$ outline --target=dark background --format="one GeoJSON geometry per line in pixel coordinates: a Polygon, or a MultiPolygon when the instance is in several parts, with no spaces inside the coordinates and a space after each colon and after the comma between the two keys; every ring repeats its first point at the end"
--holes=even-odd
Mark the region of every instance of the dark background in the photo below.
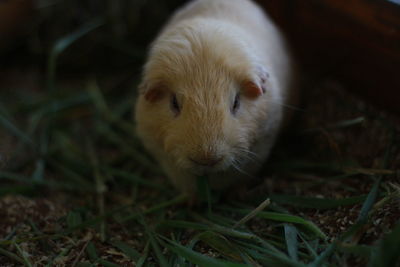
{"type": "MultiPolygon", "coordinates": [[[[95,1],[41,1],[21,0],[17,1],[3,0],[0,4],[0,66],[3,74],[11,66],[21,67],[33,65],[45,69],[49,52],[56,41],[95,19],[101,19],[104,25],[82,38],[78,44],[74,44],[66,50],[58,60],[58,65],[63,75],[79,74],[84,70],[107,73],[131,67],[134,74],[140,73],[139,67],[144,61],[148,45],[155,36],[172,11],[186,1],[179,0],[161,1],[127,0],[111,1],[107,0],[95,1]]],[[[400,82],[398,75],[400,67],[400,5],[394,1],[381,0],[377,1],[355,0],[345,1],[323,0],[311,0],[307,1],[293,0],[287,1],[275,0],[271,1],[259,0],[281,28],[285,31],[303,72],[303,77],[311,73],[316,76],[328,76],[346,84],[350,90],[362,96],[369,101],[383,108],[399,114],[400,82]]]]}

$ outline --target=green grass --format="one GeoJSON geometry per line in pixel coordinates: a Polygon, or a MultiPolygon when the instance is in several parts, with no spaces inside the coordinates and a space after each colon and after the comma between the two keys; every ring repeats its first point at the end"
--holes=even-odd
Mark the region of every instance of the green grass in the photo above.
{"type": "MultiPolygon", "coordinates": [[[[210,191],[207,183],[199,180],[200,206],[187,208],[187,199],[171,187],[157,163],[146,154],[134,133],[135,125],[130,117],[135,97],[134,89],[136,81],[124,88],[101,87],[99,79],[88,73],[84,78],[86,86],[71,89],[56,77],[58,58],[73,44],[77,44],[81,38],[100,28],[106,22],[95,20],[58,40],[49,54],[45,82],[48,87],[34,98],[12,103],[0,101],[0,128],[5,136],[12,136],[13,150],[9,152],[10,164],[0,171],[0,197],[23,194],[34,199],[46,197],[53,201],[60,195],[71,200],[66,213],[58,219],[54,230],[43,232],[32,220],[30,230],[20,231],[18,225],[25,222],[15,222],[14,229],[9,236],[0,237],[0,260],[33,267],[37,258],[25,244],[35,244],[39,249],[36,253],[48,257],[40,264],[50,266],[74,253],[74,260],[67,263],[72,266],[120,266],[113,259],[104,257],[108,248],[134,266],[340,266],[347,262],[359,262],[373,266],[394,266],[399,264],[400,226],[397,215],[394,229],[384,229],[387,233],[374,243],[362,244],[359,237],[373,224],[373,216],[379,212],[385,204],[400,197],[399,186],[386,177],[393,177],[387,166],[396,147],[397,132],[391,128],[393,138],[381,159],[383,174],[368,173],[356,165],[344,166],[340,163],[309,161],[299,158],[283,157],[269,165],[276,179],[288,175],[302,177],[312,174],[316,179],[304,186],[313,187],[330,183],[342,183],[346,197],[320,198],[287,193],[257,194],[243,202],[221,198],[218,192],[210,191]],[[357,220],[337,235],[331,236],[307,214],[334,210],[349,206],[356,210],[357,220]],[[366,195],[345,182],[364,175],[371,189],[366,195]],[[125,201],[115,200],[122,196],[125,201]]],[[[367,121],[367,115],[330,124],[326,129],[339,131],[367,121]]],[[[318,134],[319,129],[312,129],[301,134],[308,135],[318,134]]]]}

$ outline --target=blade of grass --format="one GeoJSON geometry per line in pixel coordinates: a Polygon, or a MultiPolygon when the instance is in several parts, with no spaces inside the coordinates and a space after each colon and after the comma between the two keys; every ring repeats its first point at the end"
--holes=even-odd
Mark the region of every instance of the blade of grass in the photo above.
{"type": "MultiPolygon", "coordinates": [[[[177,204],[186,202],[187,198],[187,196],[185,195],[179,195],[179,196],[173,199],[156,205],[140,213],[144,215],[145,215],[158,211],[167,207],[172,206],[177,204]]],[[[122,219],[120,223],[122,223],[126,222],[130,220],[136,219],[141,215],[137,213],[135,214],[133,214],[122,219]]]]}
{"type": "Polygon", "coordinates": [[[337,208],[335,207],[343,206],[359,204],[366,199],[366,195],[363,195],[352,197],[340,199],[315,198],[311,197],[307,197],[287,195],[270,195],[270,197],[273,201],[278,203],[297,207],[306,208],[318,209],[319,210],[337,208]]]}
{"type": "Polygon", "coordinates": [[[90,189],[88,188],[82,188],[81,185],[72,184],[68,184],[64,182],[54,181],[48,180],[44,181],[36,180],[37,181],[32,180],[32,178],[24,176],[14,173],[10,172],[6,172],[0,171],[0,179],[8,180],[16,182],[20,182],[28,184],[27,189],[30,187],[35,188],[35,186],[43,186],[49,188],[61,189],[65,189],[77,191],[87,191],[90,189]]]}
{"type": "Polygon", "coordinates": [[[366,259],[370,258],[370,257],[372,253],[373,247],[365,245],[357,245],[345,243],[338,243],[337,250],[338,248],[338,251],[354,255],[358,257],[366,258],[366,259]]]}
{"type": "Polygon", "coordinates": [[[86,250],[89,243],[91,242],[90,239],[83,245],[83,247],[82,248],[77,255],[76,255],[74,260],[71,266],[71,267],[75,267],[78,263],[78,261],[79,261],[86,250]]]}
{"type": "Polygon", "coordinates": [[[322,265],[331,255],[335,250],[338,243],[334,242],[332,244],[328,246],[328,248],[321,253],[313,262],[308,265],[311,267],[317,267],[322,265]]]}
{"type": "Polygon", "coordinates": [[[32,175],[32,179],[35,181],[39,181],[44,180],[44,178],[45,162],[43,158],[39,158],[36,162],[36,165],[35,170],[32,175]]]}
{"type": "MultiPolygon", "coordinates": [[[[303,264],[296,262],[291,259],[287,257],[287,255],[268,242],[256,235],[252,233],[236,230],[218,225],[214,224],[208,223],[210,226],[209,230],[217,232],[223,235],[245,240],[248,242],[251,241],[256,242],[260,244],[265,248],[264,252],[269,256],[274,258],[278,261],[285,265],[296,266],[303,266],[303,264]]],[[[198,220],[206,222],[200,215],[193,213],[192,212],[192,216],[198,220]]]]}
{"type": "Polygon", "coordinates": [[[168,262],[162,252],[160,246],[158,239],[156,239],[154,231],[153,232],[145,221],[143,214],[139,214],[139,222],[143,225],[147,236],[151,246],[158,260],[158,265],[162,267],[169,267],[168,262]]]}
{"type": "Polygon", "coordinates": [[[121,120],[109,107],[96,81],[97,80],[90,80],[87,85],[87,89],[95,106],[97,109],[107,122],[113,123],[126,133],[132,137],[132,139],[136,139],[136,137],[132,135],[136,130],[133,124],[129,123],[125,120],[121,120]]]}
{"type": "Polygon", "coordinates": [[[74,211],[70,211],[67,216],[66,218],[66,222],[69,229],[73,229],[82,224],[82,219],[81,215],[78,212],[74,211]]]}
{"type": "Polygon", "coordinates": [[[131,246],[124,242],[116,240],[117,241],[111,241],[110,244],[122,251],[126,256],[135,262],[138,262],[141,257],[141,254],[135,249],[131,247],[131,246]]]}
{"type": "MultiPolygon", "coordinates": [[[[370,191],[362,207],[358,218],[356,222],[362,224],[366,223],[368,219],[368,215],[372,208],[375,202],[379,192],[379,187],[383,176],[381,175],[375,182],[370,191]]],[[[388,164],[390,152],[392,147],[395,142],[396,138],[396,134],[393,132],[390,144],[387,147],[384,155],[384,159],[382,164],[385,169],[387,165],[388,164]]]]}
{"type": "MultiPolygon", "coordinates": [[[[188,262],[184,257],[180,257],[178,254],[177,257],[176,265],[172,265],[175,266],[184,266],[191,267],[193,266],[192,263],[188,262]]],[[[200,241],[195,237],[190,240],[186,246],[188,249],[193,250],[194,250],[195,245],[200,241]]],[[[179,243],[175,240],[172,241],[179,243]]]]}
{"type": "Polygon", "coordinates": [[[17,255],[4,249],[0,248],[0,254],[13,260],[14,261],[15,261],[21,264],[25,264],[25,263],[24,259],[21,258],[17,255]]]}
{"type": "Polygon", "coordinates": [[[12,244],[14,245],[20,255],[23,260],[24,264],[25,265],[29,267],[32,267],[33,266],[29,260],[26,256],[24,252],[17,243],[12,244]]]}
{"type": "Polygon", "coordinates": [[[334,253],[338,245],[339,244],[348,240],[348,239],[364,229],[365,223],[361,222],[357,222],[353,225],[343,233],[334,241],[321,253],[318,256],[310,265],[311,266],[321,266],[324,262],[328,260],[330,256],[334,253]]]}
{"type": "Polygon", "coordinates": [[[48,130],[45,126],[42,130],[40,138],[39,147],[39,152],[40,156],[37,160],[36,162],[36,166],[35,170],[32,175],[32,179],[35,181],[44,181],[45,161],[46,163],[45,158],[41,155],[46,155],[48,150],[48,145],[49,141],[48,130]]]}
{"type": "Polygon", "coordinates": [[[303,242],[308,251],[312,254],[312,258],[315,259],[318,255],[316,251],[310,244],[306,238],[305,238],[301,232],[299,233],[298,234],[298,235],[303,242]]]}
{"type": "MultiPolygon", "coordinates": [[[[106,191],[105,179],[104,178],[100,172],[99,161],[97,157],[94,149],[93,144],[91,141],[87,141],[87,151],[91,164],[93,171],[93,175],[95,179],[96,189],[96,194],[98,211],[100,216],[104,216],[105,213],[104,194],[106,191]]],[[[100,238],[103,243],[106,239],[106,226],[105,221],[101,221],[100,224],[100,238]]]]}
{"type": "Polygon", "coordinates": [[[298,233],[297,229],[292,225],[288,224],[284,224],[284,228],[286,243],[288,254],[294,261],[298,261],[298,238],[297,240],[298,233]]]}
{"type": "Polygon", "coordinates": [[[67,166],[65,166],[63,162],[60,162],[53,159],[49,160],[48,159],[48,163],[56,169],[67,178],[70,183],[74,185],[81,190],[86,190],[90,192],[93,192],[93,186],[89,181],[91,180],[85,177],[84,177],[79,173],[75,170],[72,169],[67,166]]]}
{"type": "Polygon", "coordinates": [[[120,265],[113,263],[103,259],[100,258],[96,261],[99,263],[103,266],[108,267],[120,267],[120,265]]]}
{"type": "MultiPolygon", "coordinates": [[[[283,222],[289,223],[293,223],[298,224],[303,226],[310,231],[320,238],[325,239],[327,238],[325,234],[313,223],[302,218],[301,217],[292,215],[273,212],[258,212],[257,216],[264,219],[283,222]]],[[[226,210],[237,213],[244,214],[251,212],[250,210],[246,209],[222,208],[226,210]]]]}
{"type": "Polygon", "coordinates": [[[75,266],[80,267],[98,267],[93,264],[88,262],[87,262],[81,262],[79,263],[75,266]]]}
{"type": "Polygon", "coordinates": [[[7,119],[11,118],[11,115],[9,111],[4,105],[1,100],[0,102],[0,115],[4,117],[5,118],[9,118],[7,119]]]}
{"type": "Polygon", "coordinates": [[[168,242],[164,244],[169,250],[175,253],[191,262],[200,266],[209,267],[243,267],[247,265],[245,265],[237,263],[224,261],[211,258],[188,248],[171,240],[162,237],[162,239],[168,242]]]}
{"type": "Polygon", "coordinates": [[[368,215],[374,204],[378,195],[381,179],[378,179],[373,186],[368,195],[361,209],[359,216],[357,220],[358,223],[366,223],[368,219],[368,215]]]}
{"type": "Polygon", "coordinates": [[[226,257],[236,261],[242,261],[241,253],[239,249],[231,242],[225,237],[223,235],[216,233],[212,231],[206,231],[197,235],[196,238],[197,238],[216,250],[226,257]]]}
{"type": "Polygon", "coordinates": [[[14,173],[10,172],[0,171],[0,179],[9,180],[13,181],[26,183],[31,184],[33,183],[32,179],[28,177],[24,176],[14,173]]]}
{"type": "MultiPolygon", "coordinates": [[[[82,222],[78,224],[74,224],[74,225],[70,227],[66,230],[61,233],[61,235],[67,235],[73,232],[78,230],[83,229],[90,226],[94,226],[107,218],[112,216],[116,213],[120,212],[127,208],[131,206],[132,205],[126,205],[124,206],[119,206],[116,208],[112,210],[105,213],[104,216],[98,216],[87,220],[82,222]]],[[[2,244],[0,240],[0,245],[2,244]]]]}
{"type": "MultiPolygon", "coordinates": [[[[240,230],[234,229],[230,227],[224,227],[224,226],[213,223],[210,222],[205,219],[199,214],[195,213],[191,213],[191,216],[196,220],[203,222],[207,224],[209,228],[208,229],[222,234],[228,236],[241,239],[254,241],[258,242],[262,242],[262,239],[252,233],[240,230]]],[[[281,251],[277,250],[272,246],[271,245],[271,249],[276,250],[276,252],[280,252],[281,251]]]]}
{"type": "Polygon", "coordinates": [[[147,158],[148,157],[143,156],[143,152],[139,151],[136,147],[134,147],[130,144],[125,139],[115,132],[110,129],[109,125],[105,124],[106,123],[102,123],[97,125],[97,129],[99,133],[103,136],[111,143],[118,147],[124,152],[131,156],[133,160],[134,160],[147,168],[156,174],[160,174],[164,173],[160,170],[160,167],[147,158]]]}
{"type": "Polygon", "coordinates": [[[229,218],[216,214],[218,213],[214,213],[210,215],[209,214],[207,218],[212,222],[213,222],[222,226],[228,227],[232,227],[233,229],[233,224],[234,226],[237,222],[238,221],[233,218],[229,218]]]}
{"type": "Polygon", "coordinates": [[[398,223],[396,227],[389,233],[387,233],[379,243],[375,249],[373,254],[369,266],[377,267],[384,266],[398,266],[400,259],[400,223],[398,223]]]}
{"type": "Polygon", "coordinates": [[[358,117],[356,118],[347,120],[343,120],[329,126],[328,125],[328,129],[335,129],[346,128],[355,125],[363,123],[365,121],[366,121],[365,117],[358,117]]]}
{"type": "MultiPolygon", "coordinates": [[[[82,147],[77,143],[69,133],[57,130],[52,133],[52,140],[57,146],[57,154],[61,156],[62,154],[62,160],[67,163],[74,168],[81,169],[85,169],[86,172],[90,173],[90,168],[87,164],[85,154],[82,147]]],[[[51,156],[53,152],[48,155],[51,156]]]]}
{"type": "Polygon", "coordinates": [[[19,194],[23,195],[32,194],[36,193],[37,189],[37,187],[33,185],[19,185],[5,186],[3,183],[2,186],[0,188],[0,197],[10,194],[17,195],[19,194]]]}
{"type": "Polygon", "coordinates": [[[104,19],[94,19],[83,26],[74,32],[58,40],[53,46],[48,59],[47,68],[47,87],[49,91],[55,90],[56,67],[58,56],[66,49],[72,44],[82,37],[104,24],[104,19]]]}
{"type": "MultiPolygon", "coordinates": [[[[40,236],[43,235],[43,232],[41,232],[35,223],[30,219],[28,219],[28,222],[36,236],[40,236]]],[[[43,239],[38,241],[41,247],[42,247],[46,250],[51,251],[51,247],[49,243],[48,244],[48,240],[43,240],[43,239]]]]}
{"type": "Polygon", "coordinates": [[[203,224],[186,221],[176,220],[165,220],[158,224],[158,227],[178,228],[188,229],[197,230],[208,230],[209,228],[209,226],[203,224]]]}
{"type": "MultiPolygon", "coordinates": [[[[62,257],[66,255],[74,246],[75,245],[71,245],[65,248],[61,248],[61,252],[49,260],[47,264],[46,263],[45,267],[49,267],[54,266],[54,263],[57,259],[62,257]]],[[[74,267],[74,265],[70,266],[73,267],[74,267]]]]}
{"type": "Polygon", "coordinates": [[[212,213],[212,204],[211,195],[208,178],[200,176],[201,177],[197,177],[197,194],[201,202],[207,202],[208,212],[209,215],[213,214],[212,213]]]}
{"type": "Polygon", "coordinates": [[[253,249],[247,248],[242,248],[247,255],[253,259],[254,259],[258,262],[256,264],[252,264],[252,266],[291,266],[288,264],[282,264],[282,262],[272,257],[269,257],[268,254],[264,253],[260,253],[259,251],[253,249]]]}
{"type": "Polygon", "coordinates": [[[158,189],[162,189],[165,190],[165,185],[156,184],[148,179],[145,179],[141,178],[134,173],[128,172],[123,170],[107,167],[102,167],[101,169],[105,171],[114,176],[125,179],[128,181],[136,183],[142,185],[158,189]]]}
{"type": "Polygon", "coordinates": [[[156,256],[157,257],[159,266],[164,267],[169,267],[168,262],[162,252],[160,246],[153,233],[151,233],[147,236],[149,236],[150,243],[152,247],[154,252],[155,252],[156,256]]]}
{"type": "Polygon", "coordinates": [[[68,96],[64,96],[60,97],[61,99],[53,97],[47,100],[43,103],[38,103],[36,108],[29,112],[33,113],[32,114],[29,119],[29,127],[28,133],[33,134],[36,130],[43,118],[50,115],[54,116],[55,114],[70,108],[86,103],[90,100],[89,95],[85,92],[76,95],[68,96]]]}
{"type": "MultiPolygon", "coordinates": [[[[285,256],[286,257],[280,256],[276,256],[276,253],[263,245],[262,243],[257,244],[249,242],[239,241],[241,240],[236,240],[243,250],[250,255],[252,255],[253,254],[248,252],[250,251],[260,253],[260,256],[257,256],[257,259],[262,259],[266,260],[268,258],[269,260],[273,260],[277,264],[281,263],[281,265],[298,266],[304,266],[304,264],[299,261],[296,262],[289,258],[283,253],[281,254],[285,256]]],[[[297,253],[303,258],[308,260],[311,258],[308,254],[304,253],[301,250],[297,253]]],[[[280,247],[283,249],[287,248],[285,244],[280,244],[276,242],[274,242],[275,247],[280,247]]],[[[272,243],[269,239],[268,242],[272,243]]]]}
{"type": "Polygon", "coordinates": [[[20,142],[22,142],[32,148],[36,151],[36,146],[35,144],[30,137],[23,132],[19,129],[2,115],[0,113],[0,126],[1,126],[16,137],[22,141],[20,142]]]}
{"type": "Polygon", "coordinates": [[[244,217],[236,223],[233,227],[233,228],[237,228],[239,226],[244,224],[248,221],[252,219],[254,217],[261,211],[265,209],[270,203],[270,199],[269,198],[264,201],[257,207],[244,217]]]}
{"type": "Polygon", "coordinates": [[[112,263],[99,257],[94,244],[92,241],[89,241],[89,242],[86,248],[86,251],[88,255],[90,260],[94,263],[99,263],[103,266],[108,267],[118,267],[119,265],[112,263]]]}
{"type": "Polygon", "coordinates": [[[364,168],[348,167],[343,170],[349,173],[354,174],[354,173],[367,175],[371,176],[378,175],[390,175],[395,173],[395,171],[394,170],[384,169],[380,169],[364,168]]]}
{"type": "Polygon", "coordinates": [[[139,259],[136,264],[137,267],[141,267],[143,266],[145,262],[148,257],[150,245],[150,241],[147,241],[147,242],[141,257],[139,259]]]}
{"type": "Polygon", "coordinates": [[[303,131],[300,132],[300,134],[305,134],[314,133],[327,130],[332,130],[346,128],[355,125],[363,123],[365,121],[365,117],[356,117],[358,118],[340,121],[336,123],[332,124],[322,127],[307,129],[303,131]]]}
{"type": "Polygon", "coordinates": [[[86,252],[91,262],[96,262],[99,257],[98,256],[94,243],[91,241],[89,241],[86,247],[86,252]]]}

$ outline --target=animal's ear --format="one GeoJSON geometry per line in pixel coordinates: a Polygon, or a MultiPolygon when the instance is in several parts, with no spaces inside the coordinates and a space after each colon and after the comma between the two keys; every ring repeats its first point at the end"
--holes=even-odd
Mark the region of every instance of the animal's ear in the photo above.
{"type": "Polygon", "coordinates": [[[160,84],[150,85],[150,86],[145,84],[140,86],[140,90],[144,95],[145,100],[151,103],[154,103],[162,99],[167,93],[167,88],[165,85],[158,83],[160,84]]]}
{"type": "Polygon", "coordinates": [[[246,80],[248,81],[243,82],[242,87],[244,95],[245,96],[251,99],[255,99],[262,95],[265,91],[260,85],[256,84],[256,82],[250,80],[246,80]]]}
{"type": "Polygon", "coordinates": [[[243,94],[247,97],[253,99],[255,99],[266,93],[267,89],[269,86],[269,74],[263,67],[259,66],[254,71],[251,76],[250,78],[245,79],[242,85],[243,94]]]}

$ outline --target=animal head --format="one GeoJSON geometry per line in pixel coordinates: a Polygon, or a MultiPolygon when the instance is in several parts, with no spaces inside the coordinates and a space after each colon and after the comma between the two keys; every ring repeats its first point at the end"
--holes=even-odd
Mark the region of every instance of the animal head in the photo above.
{"type": "Polygon", "coordinates": [[[138,132],[147,147],[154,153],[170,159],[177,167],[193,171],[205,171],[209,172],[225,170],[229,168],[240,168],[241,163],[251,158],[250,146],[260,133],[260,123],[267,117],[267,106],[265,98],[268,93],[268,78],[266,72],[254,63],[254,58],[238,37],[228,35],[217,28],[207,29],[208,25],[200,27],[182,27],[163,35],[153,46],[145,69],[136,111],[136,116],[138,132]]]}

